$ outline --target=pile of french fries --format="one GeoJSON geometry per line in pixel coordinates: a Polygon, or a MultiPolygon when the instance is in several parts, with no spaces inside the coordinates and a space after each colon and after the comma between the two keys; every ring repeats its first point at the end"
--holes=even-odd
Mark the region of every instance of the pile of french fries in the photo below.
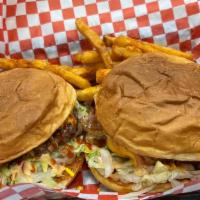
{"type": "Polygon", "coordinates": [[[98,34],[88,27],[86,23],[81,19],[77,19],[76,24],[77,28],[92,45],[94,49],[89,51],[85,51],[77,53],[74,57],[76,62],[81,64],[78,66],[67,66],[55,65],[51,64],[44,60],[26,60],[22,59],[18,60],[2,58],[0,58],[0,68],[7,70],[15,68],[36,68],[50,71],[55,73],[59,75],[74,86],[77,90],[77,96],[79,101],[92,101],[95,95],[98,91],[103,80],[112,69],[116,65],[126,59],[133,56],[137,56],[149,52],[159,52],[171,55],[173,55],[190,60],[193,60],[192,54],[179,51],[174,49],[161,46],[155,44],[149,43],[124,36],[115,37],[109,36],[104,36],[102,41],[98,35],[98,34]]]}

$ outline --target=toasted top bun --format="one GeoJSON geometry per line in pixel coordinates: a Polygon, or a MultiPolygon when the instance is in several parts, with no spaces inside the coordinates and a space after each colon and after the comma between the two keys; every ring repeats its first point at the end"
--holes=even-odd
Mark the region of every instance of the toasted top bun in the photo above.
{"type": "Polygon", "coordinates": [[[36,69],[24,69],[20,68],[0,73],[0,163],[4,163],[20,156],[24,154],[43,143],[52,135],[57,128],[59,128],[70,113],[76,101],[76,93],[72,86],[56,75],[52,73],[36,69]]]}
{"type": "Polygon", "coordinates": [[[105,130],[108,136],[116,143],[123,146],[129,151],[140,155],[158,158],[179,160],[184,161],[200,161],[200,70],[198,65],[180,58],[169,56],[162,54],[149,53],[141,56],[131,58],[117,65],[108,75],[102,83],[102,88],[99,92],[96,99],[96,108],[97,118],[105,130]]]}

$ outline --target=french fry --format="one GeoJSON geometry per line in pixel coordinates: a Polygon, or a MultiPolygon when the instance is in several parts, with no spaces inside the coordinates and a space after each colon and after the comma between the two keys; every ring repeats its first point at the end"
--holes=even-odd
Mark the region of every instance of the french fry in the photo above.
{"type": "Polygon", "coordinates": [[[133,56],[137,56],[142,54],[141,50],[137,48],[127,48],[130,46],[124,47],[122,47],[114,45],[112,48],[113,54],[117,57],[118,57],[119,60],[123,60],[133,56]]]}
{"type": "Polygon", "coordinates": [[[114,40],[114,44],[118,46],[124,47],[133,45],[134,46],[136,47],[131,40],[131,38],[124,36],[120,36],[118,37],[114,40]]]}
{"type": "Polygon", "coordinates": [[[114,43],[116,44],[114,45],[123,46],[121,47],[132,45],[140,49],[144,52],[160,52],[165,53],[171,55],[173,55],[186,58],[187,59],[192,60],[193,58],[192,54],[184,52],[174,49],[167,47],[162,46],[155,44],[142,41],[134,39],[125,36],[121,36],[117,38],[116,39],[114,43]]]}
{"type": "Polygon", "coordinates": [[[45,69],[55,73],[56,74],[60,76],[67,81],[73,85],[79,88],[83,89],[91,86],[88,80],[78,75],[77,75],[65,68],[65,66],[55,65],[48,65],[45,69]]]}
{"type": "Polygon", "coordinates": [[[96,71],[101,68],[104,68],[100,66],[102,65],[95,65],[93,66],[88,66],[72,67],[70,70],[70,71],[77,75],[78,75],[85,78],[89,80],[95,80],[96,71]]]}
{"type": "Polygon", "coordinates": [[[46,61],[44,60],[32,60],[34,61],[29,60],[25,60],[21,59],[17,60],[11,59],[1,58],[0,61],[0,65],[2,69],[6,69],[7,70],[15,68],[34,68],[46,70],[53,72],[56,74],[57,74],[70,83],[75,86],[82,89],[86,88],[91,86],[88,80],[69,71],[70,67],[68,66],[52,65],[46,61]]]}
{"type": "MultiPolygon", "coordinates": [[[[193,55],[190,53],[183,52],[178,50],[167,47],[161,46],[156,44],[152,44],[150,43],[151,46],[157,50],[164,53],[171,55],[173,55],[185,58],[191,60],[193,60],[193,55]]],[[[147,41],[146,44],[148,44],[147,41]]]]}
{"type": "Polygon", "coordinates": [[[102,60],[97,51],[92,50],[90,51],[86,51],[75,54],[74,59],[76,59],[74,60],[83,64],[92,64],[102,62],[102,60]]]}
{"type": "Polygon", "coordinates": [[[82,19],[77,19],[76,22],[77,29],[84,35],[97,50],[101,57],[107,68],[112,68],[113,63],[112,62],[109,52],[107,49],[107,48],[104,43],[97,34],[96,32],[95,32],[86,25],[82,19]]]}
{"type": "MultiPolygon", "coordinates": [[[[80,63],[88,65],[90,64],[94,64],[98,63],[103,62],[101,57],[100,57],[98,52],[93,50],[89,51],[86,51],[78,53],[74,55],[74,60],[80,63]]],[[[120,61],[118,57],[114,54],[113,53],[109,48],[108,51],[108,52],[110,56],[113,61],[120,61]]],[[[113,64],[114,66],[114,63],[113,64]]],[[[105,67],[106,69],[106,66],[105,67]]]]}
{"type": "Polygon", "coordinates": [[[18,59],[20,60],[15,60],[15,64],[16,64],[15,68],[32,68],[43,69],[43,70],[49,65],[51,65],[45,60],[32,60],[18,59]]]}
{"type": "Polygon", "coordinates": [[[120,64],[120,62],[116,61],[114,62],[113,63],[114,66],[120,64]]]}
{"type": "Polygon", "coordinates": [[[129,51],[135,52],[142,53],[142,50],[134,46],[126,46],[126,49],[129,51]]]}
{"type": "Polygon", "coordinates": [[[111,36],[105,35],[103,38],[103,40],[106,46],[111,47],[114,43],[116,38],[111,36]]]}
{"type": "Polygon", "coordinates": [[[77,90],[77,99],[80,101],[90,101],[94,99],[94,95],[99,91],[100,87],[99,85],[95,85],[97,86],[90,87],[83,90],[77,90]]]}
{"type": "MultiPolygon", "coordinates": [[[[98,63],[88,65],[88,66],[93,67],[102,68],[106,68],[105,64],[102,62],[98,63]]],[[[114,63],[115,63],[115,62],[114,61],[114,63]]]]}
{"type": "Polygon", "coordinates": [[[34,64],[32,64],[38,62],[35,60],[33,61],[21,59],[17,60],[14,59],[0,58],[0,68],[7,70],[17,68],[28,68],[35,67],[41,69],[43,69],[47,64],[47,62],[40,60],[40,61],[38,60],[39,65],[34,64]],[[34,65],[36,66],[33,66],[34,65]]]}
{"type": "Polygon", "coordinates": [[[103,80],[111,70],[112,69],[99,69],[98,71],[97,69],[96,76],[96,81],[97,83],[101,83],[103,80]]]}
{"type": "Polygon", "coordinates": [[[17,68],[30,68],[45,69],[49,63],[47,61],[43,60],[28,60],[20,59],[16,60],[14,59],[0,58],[0,68],[7,70],[17,68]]]}
{"type": "Polygon", "coordinates": [[[112,68],[113,67],[113,63],[109,52],[106,47],[102,47],[104,48],[101,48],[98,50],[100,54],[102,59],[106,66],[106,68],[112,68]]]}
{"type": "Polygon", "coordinates": [[[12,69],[15,68],[16,64],[16,60],[12,59],[0,58],[0,68],[6,70],[12,69]]]}
{"type": "Polygon", "coordinates": [[[28,61],[28,63],[25,62],[27,61],[22,59],[20,61],[19,59],[18,65],[20,65],[20,66],[26,63],[28,65],[27,67],[31,67],[39,69],[43,69],[44,70],[50,65],[51,65],[48,61],[44,60],[34,60],[28,61]]]}

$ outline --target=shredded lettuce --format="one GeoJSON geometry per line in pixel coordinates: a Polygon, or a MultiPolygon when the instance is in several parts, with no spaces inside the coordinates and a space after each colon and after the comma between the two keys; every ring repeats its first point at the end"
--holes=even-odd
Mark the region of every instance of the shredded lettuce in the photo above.
{"type": "Polygon", "coordinates": [[[43,172],[45,172],[46,173],[50,164],[51,167],[51,158],[49,154],[42,154],[41,158],[40,159],[43,172]]]}
{"type": "Polygon", "coordinates": [[[0,174],[4,176],[10,176],[10,169],[9,171],[7,167],[9,166],[6,165],[0,168],[0,174]]]}
{"type": "Polygon", "coordinates": [[[75,105],[75,109],[77,112],[78,119],[80,119],[88,116],[89,114],[89,106],[86,106],[81,104],[77,101],[75,105]]]}
{"type": "Polygon", "coordinates": [[[85,153],[86,159],[89,166],[89,167],[98,168],[104,168],[104,165],[101,159],[100,148],[96,147],[97,146],[92,146],[92,149],[91,149],[85,144],[79,144],[75,141],[72,140],[69,144],[74,147],[74,152],[79,155],[79,154],[84,153],[85,153]]]}
{"type": "Polygon", "coordinates": [[[153,170],[153,173],[161,173],[169,170],[169,167],[166,165],[165,165],[159,161],[157,161],[153,170]]]}
{"type": "Polygon", "coordinates": [[[105,163],[103,163],[103,161],[101,157],[101,148],[97,148],[99,147],[93,145],[91,149],[86,145],[88,144],[79,144],[75,141],[71,141],[69,144],[74,147],[74,152],[79,155],[79,154],[84,153],[85,153],[86,159],[89,166],[89,167],[102,169],[105,168],[105,163]]]}
{"type": "MultiPolygon", "coordinates": [[[[56,177],[60,177],[62,176],[64,171],[65,171],[65,166],[61,165],[53,164],[51,162],[51,158],[49,154],[42,154],[42,155],[36,162],[35,159],[31,160],[31,159],[24,161],[20,165],[18,164],[11,165],[10,167],[1,167],[0,170],[0,176],[2,180],[2,184],[6,185],[7,184],[28,183],[35,183],[52,188],[57,188],[57,184],[55,180],[53,179],[56,177]],[[8,178],[11,177],[11,180],[8,178]],[[34,166],[34,170],[33,172],[33,168],[34,166]]],[[[59,184],[59,189],[62,185],[62,189],[65,185],[59,184]]]]}
{"type": "Polygon", "coordinates": [[[86,146],[87,145],[81,144],[73,151],[78,155],[81,155],[79,154],[83,152],[87,154],[88,154],[92,151],[86,146]]]}
{"type": "MultiPolygon", "coordinates": [[[[191,174],[194,172],[185,168],[180,168],[175,166],[173,167],[169,164],[170,165],[165,164],[160,161],[158,161],[153,165],[148,166],[144,165],[144,166],[139,168],[135,168],[131,159],[122,158],[114,153],[110,153],[112,161],[113,162],[109,162],[111,166],[109,167],[116,169],[109,174],[105,171],[108,170],[108,163],[103,161],[104,159],[101,153],[102,149],[106,151],[110,151],[106,148],[99,148],[94,145],[92,146],[92,150],[88,151],[84,150],[84,145],[78,148],[79,151],[86,153],[86,158],[88,165],[92,168],[96,168],[103,176],[108,177],[114,178],[114,180],[119,180],[125,183],[133,183],[137,184],[139,188],[143,186],[147,187],[162,183],[171,182],[181,179],[190,178],[195,177],[191,174]]],[[[111,171],[109,168],[109,172],[111,171]]],[[[194,168],[189,167],[192,169],[194,168]]]]}
{"type": "Polygon", "coordinates": [[[89,167],[94,168],[100,169],[104,169],[105,167],[105,166],[100,156],[100,151],[98,150],[94,150],[94,151],[87,155],[86,158],[86,159],[88,163],[89,167]]]}
{"type": "Polygon", "coordinates": [[[60,185],[59,187],[58,186],[57,182],[53,179],[52,178],[52,177],[47,176],[45,177],[44,178],[40,184],[39,182],[40,185],[46,187],[54,189],[53,188],[64,188],[65,187],[65,183],[64,185],[60,185]]]}
{"type": "Polygon", "coordinates": [[[52,153],[52,157],[54,158],[58,158],[62,156],[59,151],[55,151],[53,152],[52,153]]]}
{"type": "Polygon", "coordinates": [[[0,169],[0,180],[1,184],[5,185],[10,184],[11,180],[9,177],[11,176],[11,173],[9,169],[8,171],[7,165],[1,168],[0,169]]]}
{"type": "MultiPolygon", "coordinates": [[[[20,162],[12,162],[8,164],[5,164],[0,167],[0,183],[4,185],[7,185],[21,183],[35,183],[51,188],[64,188],[66,184],[66,180],[61,181],[60,180],[58,184],[56,181],[56,178],[63,177],[66,168],[65,164],[61,164],[56,162],[56,158],[59,158],[61,155],[59,151],[61,151],[64,146],[62,148],[62,146],[58,148],[60,149],[56,149],[55,152],[49,153],[44,153],[39,156],[32,157],[30,156],[24,157],[24,159],[20,162]]],[[[78,144],[76,144],[76,151],[77,153],[82,151],[87,152],[87,148],[86,147],[78,146],[78,144]]],[[[68,159],[67,157],[64,159],[68,159]]]]}
{"type": "Polygon", "coordinates": [[[88,154],[92,152],[91,151],[86,144],[82,143],[84,144],[79,144],[74,140],[73,140],[69,142],[70,143],[68,144],[72,146],[74,150],[73,150],[76,155],[80,155],[82,153],[88,154]]]}

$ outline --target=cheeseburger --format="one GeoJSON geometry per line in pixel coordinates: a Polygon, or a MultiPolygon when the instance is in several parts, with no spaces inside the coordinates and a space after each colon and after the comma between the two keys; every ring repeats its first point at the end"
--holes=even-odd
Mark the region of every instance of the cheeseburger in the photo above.
{"type": "Polygon", "coordinates": [[[76,102],[76,93],[73,87],[60,77],[50,72],[40,70],[31,68],[21,68],[5,71],[0,73],[0,186],[22,183],[33,183],[52,188],[65,188],[73,179],[82,166],[84,158],[70,143],[76,144],[82,141],[73,138],[77,137],[82,131],[79,121],[84,115],[84,108],[76,102]]]}
{"type": "Polygon", "coordinates": [[[197,161],[200,161],[200,70],[198,65],[185,59],[163,54],[158,54],[148,53],[141,56],[133,57],[121,63],[114,68],[103,81],[102,87],[96,97],[96,107],[97,129],[92,133],[90,130],[88,137],[91,144],[90,151],[86,152],[86,159],[89,166],[96,179],[112,190],[124,193],[135,191],[142,193],[150,191],[159,192],[164,191],[170,188],[189,181],[189,180],[198,178],[200,174],[200,167],[197,161]],[[93,134],[93,141],[91,138],[93,134]]]}

